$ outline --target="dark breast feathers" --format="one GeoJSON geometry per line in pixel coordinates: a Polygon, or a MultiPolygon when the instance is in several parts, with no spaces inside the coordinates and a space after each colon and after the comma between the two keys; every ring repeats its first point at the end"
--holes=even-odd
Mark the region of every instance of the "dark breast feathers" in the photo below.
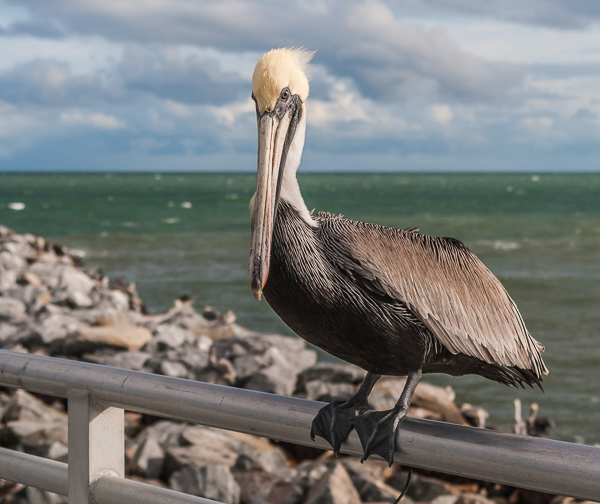
{"type": "Polygon", "coordinates": [[[515,304],[499,281],[467,247],[455,239],[433,237],[421,234],[415,229],[402,230],[345,219],[321,212],[314,219],[320,226],[311,229],[286,203],[279,206],[273,242],[271,271],[264,295],[277,313],[301,336],[331,353],[371,371],[386,374],[403,374],[410,362],[420,361],[424,372],[445,372],[453,375],[474,373],[511,385],[540,383],[547,371],[540,354],[544,347],[529,334],[515,304]],[[400,366],[392,373],[393,362],[390,353],[396,354],[400,366]],[[368,347],[373,344],[379,346],[372,353],[368,347]],[[368,363],[381,358],[381,365],[368,363]]]}

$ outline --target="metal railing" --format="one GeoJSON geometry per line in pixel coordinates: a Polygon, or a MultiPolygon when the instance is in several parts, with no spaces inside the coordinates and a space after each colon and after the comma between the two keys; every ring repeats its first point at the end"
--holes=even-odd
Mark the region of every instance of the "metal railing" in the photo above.
{"type": "MultiPolygon", "coordinates": [[[[327,449],[327,443],[319,438],[313,443],[309,435],[311,422],[323,403],[85,363],[0,350],[0,385],[66,398],[69,402],[69,465],[0,448],[0,477],[68,496],[70,504],[94,502],[102,504],[170,502],[207,504],[215,502],[124,479],[124,410],[143,413],[266,437],[272,439],[327,449]]],[[[406,418],[399,431],[395,461],[410,466],[586,500],[600,501],[600,448],[545,439],[517,435],[427,420],[406,418]]],[[[361,455],[362,451],[358,437],[353,431],[341,451],[346,454],[361,455]]]]}

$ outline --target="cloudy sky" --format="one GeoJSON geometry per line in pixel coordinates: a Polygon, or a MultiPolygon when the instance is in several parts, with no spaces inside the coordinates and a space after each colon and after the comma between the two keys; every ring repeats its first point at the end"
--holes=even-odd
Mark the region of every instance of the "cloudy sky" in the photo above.
{"type": "Polygon", "coordinates": [[[307,140],[302,170],[503,171],[587,171],[600,169],[600,2],[585,0],[498,0],[492,3],[475,0],[336,1],[302,0],[291,2],[240,0],[203,1],[189,0],[0,0],[0,170],[146,170],[155,171],[208,170],[255,170],[256,126],[249,85],[254,65],[262,53],[276,46],[304,46],[317,52],[313,61],[307,140]]]}

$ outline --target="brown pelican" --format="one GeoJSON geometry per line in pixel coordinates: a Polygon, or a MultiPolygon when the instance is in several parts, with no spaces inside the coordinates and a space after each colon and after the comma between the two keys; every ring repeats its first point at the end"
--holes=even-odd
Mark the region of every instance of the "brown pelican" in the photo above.
{"type": "Polygon", "coordinates": [[[352,428],[356,429],[363,446],[363,460],[375,452],[392,464],[399,423],[406,415],[413,393],[423,373],[476,374],[507,385],[540,384],[547,371],[540,354],[544,347],[529,334],[515,304],[499,281],[464,244],[454,239],[422,235],[415,228],[402,230],[349,220],[326,213],[313,216],[304,203],[296,177],[305,140],[306,118],[305,104],[310,90],[306,69],[313,54],[301,49],[281,48],[265,53],[257,63],[252,80],[252,97],[255,102],[258,128],[258,167],[256,192],[251,201],[252,231],[248,278],[257,300],[263,294],[276,313],[301,337],[331,354],[363,368],[368,372],[357,392],[346,402],[337,401],[321,409],[313,421],[311,436],[319,435],[329,441],[336,453],[352,428]],[[371,411],[367,399],[375,383],[383,375],[407,376],[406,385],[395,407],[389,411],[371,411]]]}

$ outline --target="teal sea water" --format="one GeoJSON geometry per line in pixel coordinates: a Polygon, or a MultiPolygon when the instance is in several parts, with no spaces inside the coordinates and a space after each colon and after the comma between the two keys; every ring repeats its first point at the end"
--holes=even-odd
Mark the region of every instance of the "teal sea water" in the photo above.
{"type": "MultiPolygon", "coordinates": [[[[533,400],[540,404],[540,415],[548,415],[557,423],[552,437],[591,444],[600,442],[600,174],[570,175],[555,174],[503,175],[310,174],[298,177],[308,207],[343,214],[348,218],[401,227],[417,226],[426,234],[457,237],[471,248],[504,284],[522,312],[531,334],[546,345],[544,359],[551,372],[545,382],[545,392],[508,388],[475,376],[454,378],[438,374],[425,377],[431,382],[454,387],[458,401],[484,406],[490,413],[490,424],[509,431],[515,397],[523,400],[525,413],[533,400]]],[[[136,282],[141,296],[152,311],[167,309],[176,297],[186,293],[195,297],[197,308],[208,304],[220,310],[233,309],[242,325],[258,330],[292,334],[265,303],[254,300],[247,282],[247,258],[249,242],[248,202],[254,190],[254,174],[135,174],[80,174],[34,175],[0,174],[0,223],[18,231],[39,234],[86,252],[86,266],[103,269],[109,276],[136,282]]]]}

